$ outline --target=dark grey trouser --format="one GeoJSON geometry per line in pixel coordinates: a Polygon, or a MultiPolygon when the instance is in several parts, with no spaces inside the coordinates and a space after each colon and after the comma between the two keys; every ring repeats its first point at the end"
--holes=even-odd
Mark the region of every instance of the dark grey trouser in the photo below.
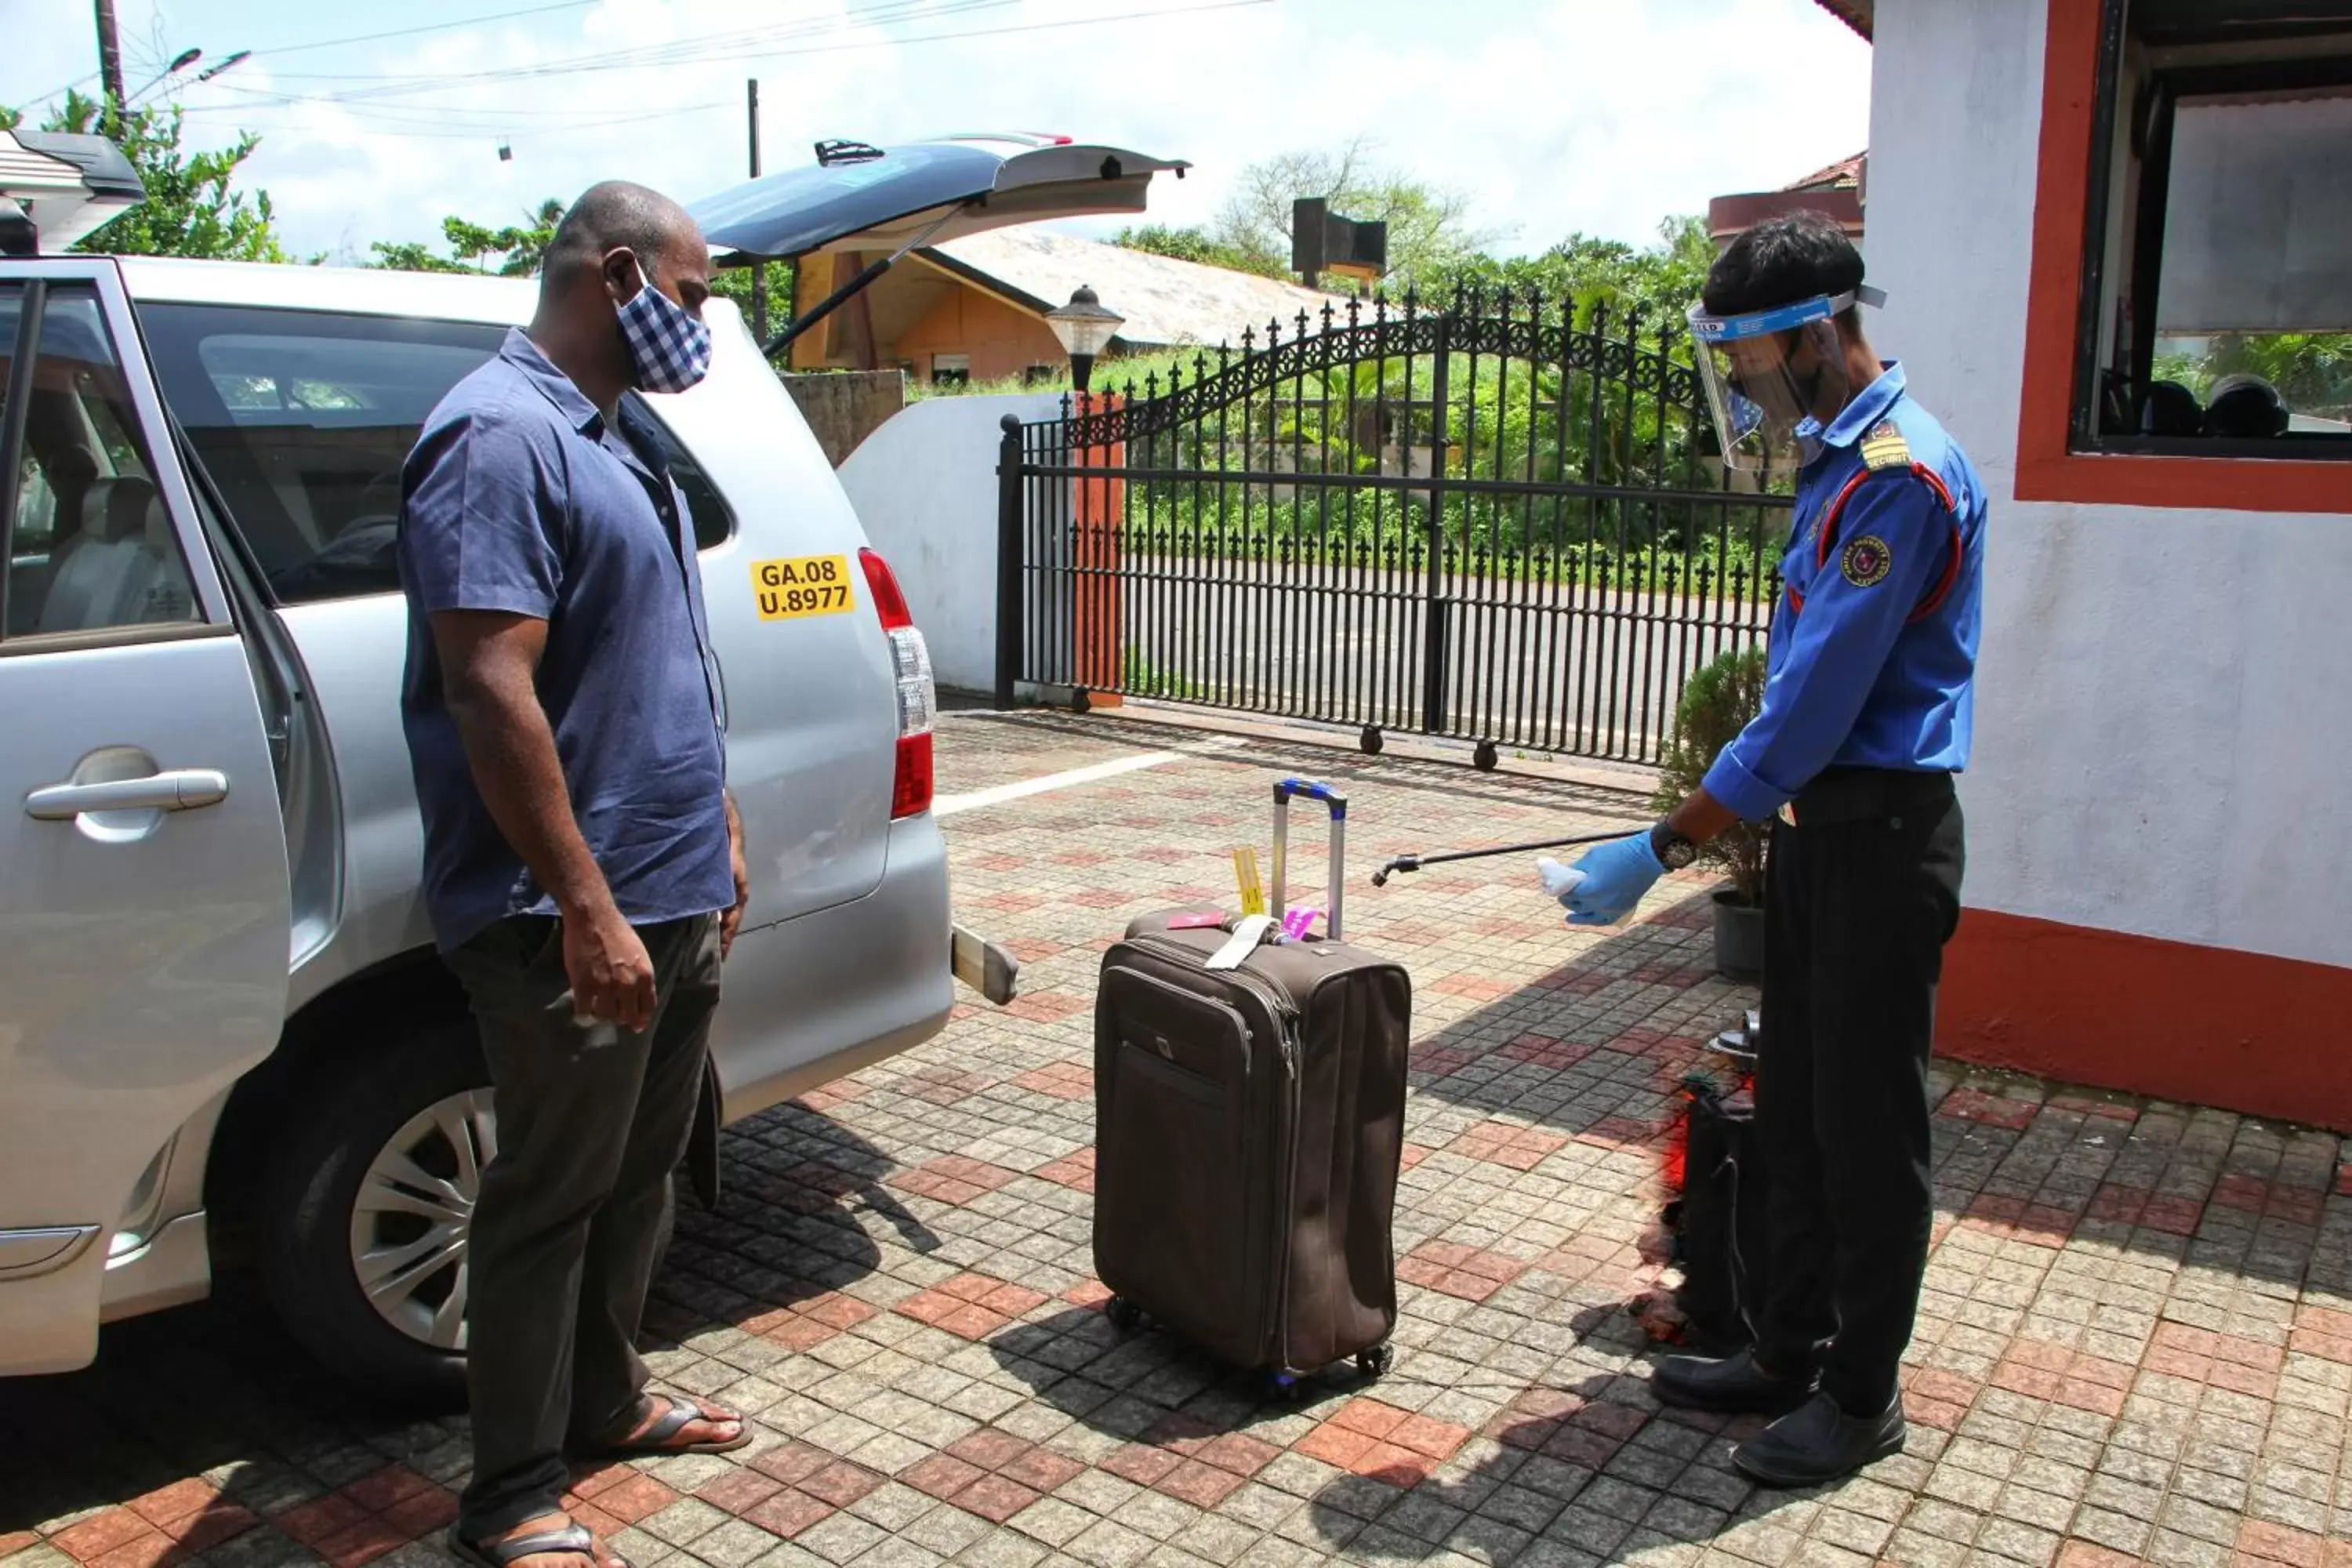
{"type": "Polygon", "coordinates": [[[495,1089],[498,1152],[485,1172],[469,1243],[468,1378],[475,1453],[473,1478],[461,1500],[461,1529],[469,1539],[495,1535],[556,1509],[569,1479],[563,1448],[606,1438],[634,1410],[648,1374],[633,1346],[647,1289],[668,1176],[681,1160],[691,1129],[719,981],[719,918],[707,915],[638,928],[656,975],[656,1016],[643,1032],[575,1021],[557,921],[520,915],[501,921],[447,956],[478,1018],[495,1089]]]}

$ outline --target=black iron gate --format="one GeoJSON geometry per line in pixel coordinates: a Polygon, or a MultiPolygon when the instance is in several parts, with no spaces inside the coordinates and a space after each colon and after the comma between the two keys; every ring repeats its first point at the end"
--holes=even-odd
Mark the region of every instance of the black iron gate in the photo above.
{"type": "Polygon", "coordinates": [[[1359,726],[1370,750],[1388,729],[1473,740],[1484,766],[1503,748],[1654,762],[1686,676],[1724,652],[1761,642],[1772,615],[1789,497],[1733,487],[1717,461],[1702,391],[1671,326],[1524,298],[1467,294],[1442,310],[1360,302],[1245,337],[1240,352],[1204,351],[1116,395],[1066,400],[1060,417],[1028,425],[1006,418],[1001,462],[999,682],[1122,695],[1359,726]]]}

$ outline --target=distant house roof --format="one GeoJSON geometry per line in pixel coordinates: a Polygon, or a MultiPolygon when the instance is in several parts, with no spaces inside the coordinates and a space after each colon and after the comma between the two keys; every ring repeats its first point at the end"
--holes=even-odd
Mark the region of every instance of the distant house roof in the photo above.
{"type": "Polygon", "coordinates": [[[1817,0],[1822,7],[1846,24],[1866,40],[1872,39],[1874,10],[1874,0],[1817,0]]]}
{"type": "Polygon", "coordinates": [[[1738,233],[1766,219],[1800,210],[1820,211],[1835,219],[1858,244],[1864,230],[1863,185],[1867,157],[1866,151],[1827,166],[1775,191],[1748,193],[1715,197],[1709,204],[1707,217],[1710,237],[1719,245],[1727,244],[1738,233]]]}
{"type": "Polygon", "coordinates": [[[1863,169],[1867,155],[1865,151],[1819,170],[1784,187],[1785,191],[1797,192],[1858,189],[1863,169]]]}
{"type": "Polygon", "coordinates": [[[1092,287],[1103,303],[1126,318],[1116,341],[1131,349],[1238,342],[1245,330],[1264,334],[1269,322],[1280,321],[1285,337],[1295,331],[1301,311],[1313,319],[1339,298],[1286,282],[1034,228],[1004,228],[961,237],[924,250],[925,257],[1028,309],[1041,312],[1064,305],[1079,286],[1092,287]]]}

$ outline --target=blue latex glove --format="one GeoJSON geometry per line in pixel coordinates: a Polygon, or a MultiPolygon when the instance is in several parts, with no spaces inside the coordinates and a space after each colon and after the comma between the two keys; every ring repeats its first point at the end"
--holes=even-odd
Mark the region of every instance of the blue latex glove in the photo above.
{"type": "Polygon", "coordinates": [[[1598,846],[1579,860],[1574,868],[1583,875],[1583,881],[1561,901],[1570,910],[1568,924],[1597,926],[1614,924],[1631,911],[1665,870],[1654,849],[1650,831],[1646,830],[1598,846]]]}

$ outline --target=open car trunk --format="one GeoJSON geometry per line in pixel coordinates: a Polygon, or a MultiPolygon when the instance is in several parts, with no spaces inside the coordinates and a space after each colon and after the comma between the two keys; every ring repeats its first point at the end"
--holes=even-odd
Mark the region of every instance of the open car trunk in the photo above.
{"type": "Polygon", "coordinates": [[[952,137],[887,149],[838,141],[818,144],[816,164],[760,177],[689,206],[722,267],[831,252],[887,253],[763,345],[771,356],[880,276],[909,249],[999,227],[1058,218],[1143,213],[1151,177],[1170,171],[1181,177],[1189,163],[1037,134],[952,137]]]}

